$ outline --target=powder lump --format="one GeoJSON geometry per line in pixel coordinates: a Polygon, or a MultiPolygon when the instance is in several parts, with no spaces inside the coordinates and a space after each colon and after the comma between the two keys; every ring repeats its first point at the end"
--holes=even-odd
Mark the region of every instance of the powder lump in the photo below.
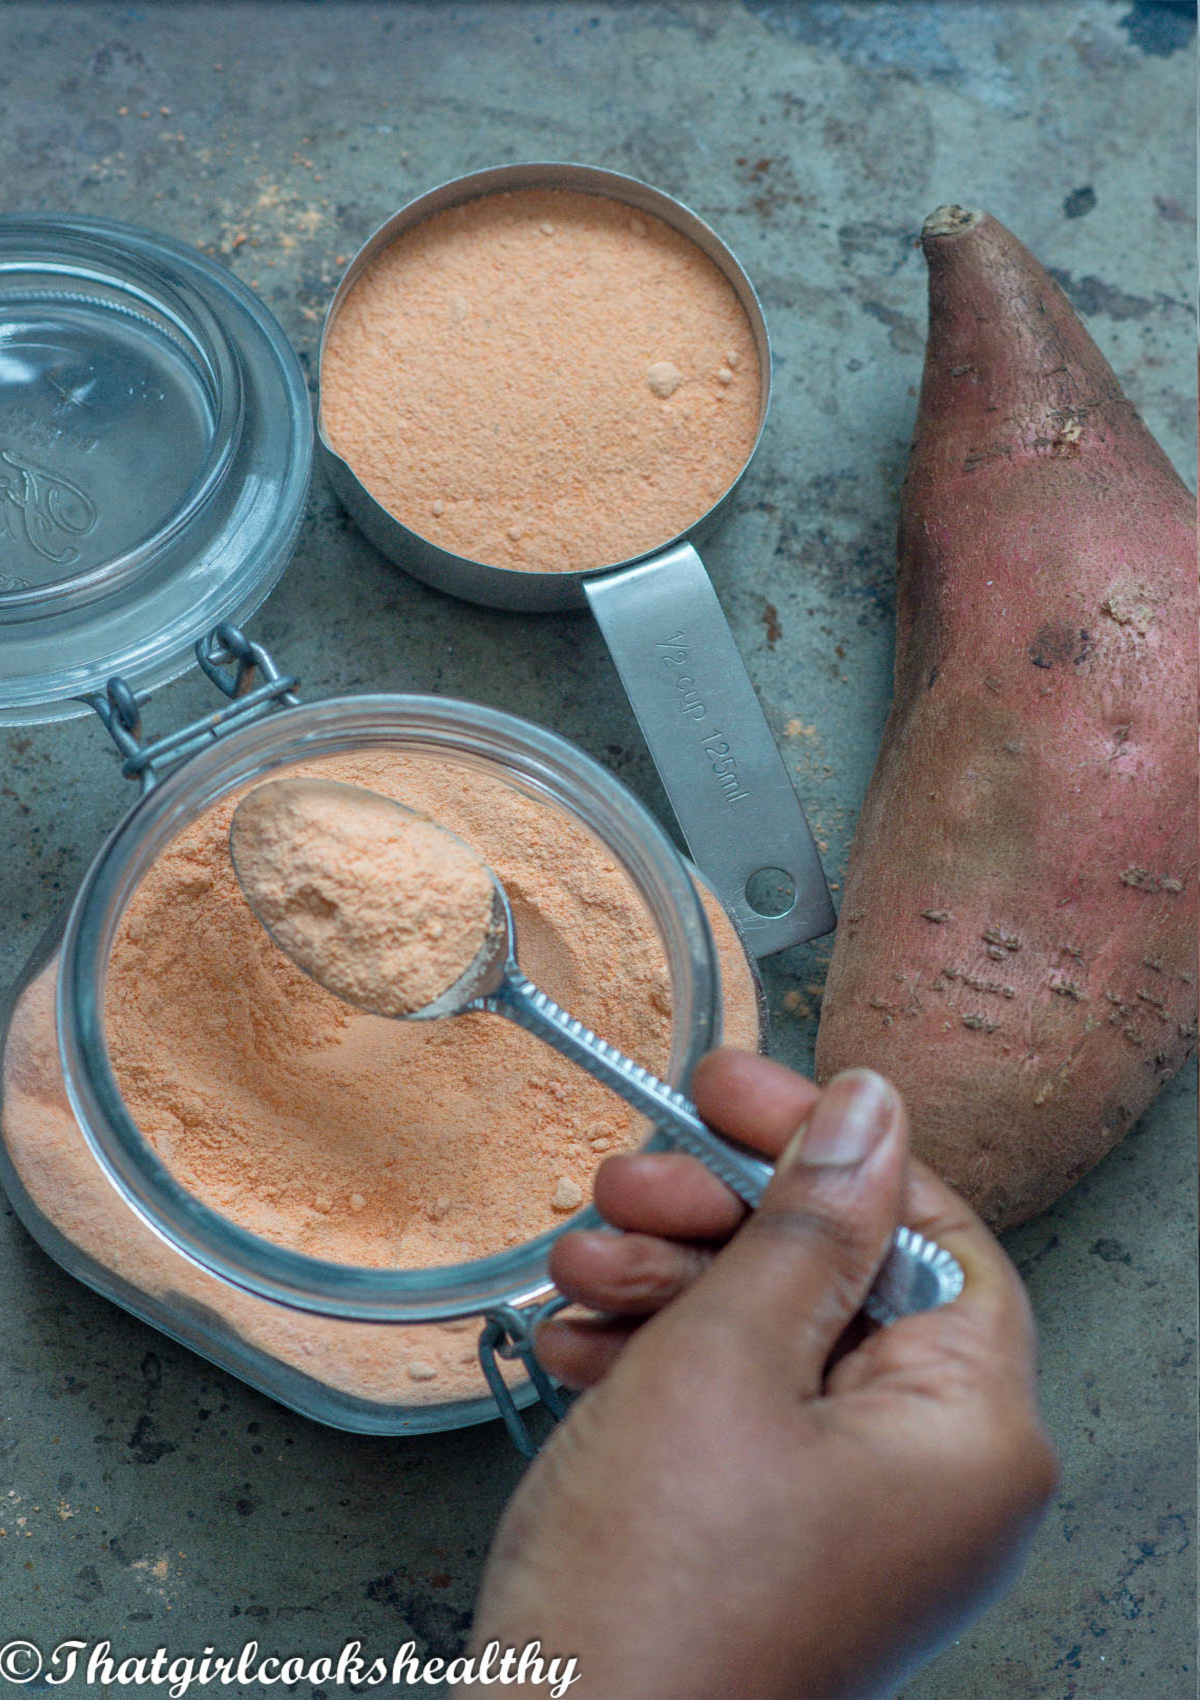
{"type": "Polygon", "coordinates": [[[760,407],[759,367],[750,323],[729,282],[697,245],[662,221],[608,197],[562,189],[526,189],[486,195],[433,215],[405,232],[373,260],[345,297],[328,335],[321,368],[321,418],[326,437],[376,500],[410,529],[455,553],[486,564],[533,572],[573,571],[608,565],[659,547],[700,519],[740,473],[758,434],[760,407]]]}

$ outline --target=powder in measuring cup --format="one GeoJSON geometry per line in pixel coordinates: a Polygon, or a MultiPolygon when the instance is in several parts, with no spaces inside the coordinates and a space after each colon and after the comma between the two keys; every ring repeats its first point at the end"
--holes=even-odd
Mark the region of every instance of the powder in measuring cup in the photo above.
{"type": "Polygon", "coordinates": [[[357,278],[332,322],[321,362],[321,417],[327,439],[379,503],[413,531],[459,555],[491,565],[535,572],[571,571],[608,565],[658,548],[699,520],[736,478],[753,448],[760,422],[760,367],[750,323],[728,280],[695,243],[662,221],[609,197],[570,190],[531,188],[485,195],[433,215],[399,235],[357,278]]]}
{"type": "Polygon", "coordinates": [[[326,988],[355,1005],[388,1017],[403,1017],[440,999],[473,965],[492,931],[494,887],[489,871],[474,852],[435,823],[397,809],[391,801],[360,788],[310,781],[282,780],[259,785],[238,805],[230,840],[237,875],[255,914],[290,958],[326,988]]]}
{"type": "MultiPolygon", "coordinates": [[[[105,1030],[119,1086],[134,1119],[185,1186],[246,1227],[317,1256],[367,1264],[424,1267],[488,1254],[561,1222],[587,1195],[604,1154],[640,1143],[641,1124],[620,1100],[513,1025],[483,1014],[424,1024],[387,1021],[349,1008],[287,962],[251,915],[233,877],[226,840],[235,799],[226,799],[178,836],[147,873],[125,912],[110,961],[105,1030]]],[[[397,1407],[485,1396],[475,1345],[478,1324],[373,1325],[293,1311],[237,1289],[196,1267],[149,1229],[110,1184],[84,1140],[66,1097],[56,1050],[53,961],[23,993],[11,1020],[3,1062],[2,1131],[9,1154],[34,1206],[84,1255],[214,1339],[216,1356],[243,1343],[349,1397],[397,1407]]],[[[373,789],[436,816],[477,848],[510,890],[527,971],[572,1012],[659,1073],[668,1059],[670,989],[658,939],[628,880],[583,829],[489,776],[384,752],[291,769],[373,789]]],[[[743,950],[723,909],[702,890],[722,969],[726,1042],[751,1050],[758,1045],[757,996],[743,950]]]]}

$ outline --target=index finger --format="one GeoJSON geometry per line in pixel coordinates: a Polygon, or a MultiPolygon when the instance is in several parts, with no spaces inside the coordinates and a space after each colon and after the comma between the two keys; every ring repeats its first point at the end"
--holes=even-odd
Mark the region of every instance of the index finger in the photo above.
{"type": "MultiPolygon", "coordinates": [[[[605,1159],[593,1183],[596,1209],[610,1225],[631,1232],[686,1239],[725,1240],[745,1218],[746,1207],[724,1184],[695,1158],[671,1151],[652,1153],[624,1153],[605,1159]]],[[[754,1054],[728,1049],[709,1052],[692,1071],[691,1092],[702,1117],[714,1128],[773,1158],[780,1153],[821,1096],[820,1088],[781,1065],[754,1054]]]]}
{"type": "Polygon", "coordinates": [[[771,1157],[778,1156],[821,1097],[822,1089],[774,1060],[729,1047],[708,1052],[694,1067],[690,1085],[691,1095],[701,1114],[710,1125],[771,1157]]]}

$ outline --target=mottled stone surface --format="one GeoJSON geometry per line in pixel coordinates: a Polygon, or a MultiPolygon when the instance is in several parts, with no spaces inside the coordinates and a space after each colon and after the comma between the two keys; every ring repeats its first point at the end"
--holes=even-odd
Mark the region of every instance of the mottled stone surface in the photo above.
{"type": "MultiPolygon", "coordinates": [[[[0,9],[0,131],[7,207],[78,210],[152,225],[208,248],[262,293],[311,367],[324,308],[345,258],[396,205],[451,175],[511,158],[572,158],[635,173],[689,202],[735,247],[762,295],[777,355],[773,411],[759,455],[706,559],[837,884],[891,688],[893,530],[922,356],[926,286],[915,235],[928,209],[947,200],[989,207],[1054,270],[1185,477],[1194,466],[1194,24],[1185,5],[1078,3],[682,4],[313,6],[9,4],[0,9]]],[[[110,1637],[120,1650],[233,1651],[255,1636],[269,1652],[333,1653],[350,1637],[383,1652],[412,1636],[439,1653],[459,1644],[491,1528],[520,1467],[498,1427],[392,1442],[341,1435],[292,1415],[101,1300],[59,1271],[8,1214],[1,1221],[0,1630],[41,1643],[110,1637]]],[[[1045,1403],[1066,1464],[1061,1493],[1019,1586],[906,1689],[905,1700],[1170,1700],[1193,1691],[1195,1095],[1189,1070],[1117,1152],[1046,1216],[1010,1237],[1042,1324],[1045,1403]]],[[[314,695],[413,688],[469,696],[548,722],[608,763],[665,817],[666,805],[596,629],[586,617],[504,615],[450,601],[403,576],[361,539],[318,479],[295,563],[252,627],[314,695]]],[[[130,798],[96,724],[0,732],[0,982],[12,976],[130,798]]],[[[828,943],[773,961],[767,975],[777,1053],[803,1067],[811,1055],[828,943]]],[[[211,705],[194,676],[161,692],[149,720],[161,729],[211,705]]]]}

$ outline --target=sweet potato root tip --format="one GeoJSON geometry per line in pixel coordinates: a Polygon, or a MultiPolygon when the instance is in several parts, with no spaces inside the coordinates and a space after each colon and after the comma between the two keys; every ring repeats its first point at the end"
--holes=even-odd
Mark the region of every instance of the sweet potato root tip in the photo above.
{"type": "Polygon", "coordinates": [[[922,234],[925,238],[957,235],[978,225],[985,216],[980,210],[968,209],[952,203],[938,208],[925,219],[922,234]]]}

